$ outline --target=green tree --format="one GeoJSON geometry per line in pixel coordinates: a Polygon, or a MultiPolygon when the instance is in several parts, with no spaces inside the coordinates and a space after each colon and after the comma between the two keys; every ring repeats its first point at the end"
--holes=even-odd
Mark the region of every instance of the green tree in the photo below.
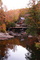
{"type": "Polygon", "coordinates": [[[10,27],[15,27],[16,26],[14,22],[8,22],[7,26],[6,24],[6,29],[10,29],[10,27]]]}
{"type": "Polygon", "coordinates": [[[34,3],[36,2],[36,0],[32,0],[32,4],[31,2],[32,5],[29,9],[28,13],[29,15],[30,16],[26,17],[25,21],[26,19],[26,24],[28,25],[28,29],[26,31],[27,33],[33,35],[33,36],[37,36],[38,28],[40,27],[38,23],[39,21],[40,23],[40,12],[38,4],[34,3]]]}

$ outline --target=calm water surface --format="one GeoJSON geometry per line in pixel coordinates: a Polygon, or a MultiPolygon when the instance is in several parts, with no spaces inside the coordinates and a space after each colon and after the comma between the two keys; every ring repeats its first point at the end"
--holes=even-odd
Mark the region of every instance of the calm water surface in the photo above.
{"type": "MultiPolygon", "coordinates": [[[[26,48],[26,45],[24,41],[20,41],[20,39],[16,38],[9,40],[0,41],[0,60],[28,60],[28,58],[26,58],[26,54],[27,56],[29,52],[26,48]]],[[[30,54],[29,55],[30,57],[30,54]]]]}
{"type": "Polygon", "coordinates": [[[17,37],[13,39],[0,41],[0,60],[40,60],[40,50],[36,50],[35,47],[32,46],[30,50],[30,47],[27,46],[27,44],[30,46],[29,42],[28,44],[29,41],[22,39],[21,39],[17,37]]]}

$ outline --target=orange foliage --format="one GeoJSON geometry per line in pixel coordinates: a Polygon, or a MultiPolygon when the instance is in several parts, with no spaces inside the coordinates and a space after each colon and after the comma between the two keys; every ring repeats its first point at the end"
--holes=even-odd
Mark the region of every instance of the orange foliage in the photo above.
{"type": "Polygon", "coordinates": [[[1,8],[0,10],[0,22],[2,22],[2,24],[5,20],[5,14],[3,10],[1,8]]]}
{"type": "Polygon", "coordinates": [[[7,25],[3,24],[1,25],[0,26],[0,31],[2,32],[6,32],[6,26],[7,25]]]}
{"type": "Polygon", "coordinates": [[[11,10],[7,12],[5,12],[6,18],[6,20],[10,22],[11,21],[17,21],[18,20],[20,16],[25,16],[25,15],[28,10],[26,7],[25,9],[23,9],[11,10]]]}

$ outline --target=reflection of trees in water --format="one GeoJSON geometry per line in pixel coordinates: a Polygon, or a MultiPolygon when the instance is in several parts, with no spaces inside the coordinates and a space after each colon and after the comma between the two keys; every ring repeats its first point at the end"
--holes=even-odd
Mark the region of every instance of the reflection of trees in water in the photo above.
{"type": "Polygon", "coordinates": [[[17,45],[13,45],[13,51],[15,52],[17,49],[17,45]]]}
{"type": "Polygon", "coordinates": [[[5,52],[6,48],[5,50],[6,45],[0,45],[0,60],[4,60],[5,52]]]}
{"type": "MultiPolygon", "coordinates": [[[[20,44],[19,39],[15,38],[14,39],[8,40],[0,41],[0,60],[1,60],[2,57],[5,57],[7,60],[7,54],[6,56],[8,49],[8,48],[13,49],[14,53],[16,49],[17,51],[17,46],[15,46],[20,44]]],[[[2,60],[3,60],[3,59],[2,58],[2,60]]]]}
{"type": "Polygon", "coordinates": [[[26,60],[28,59],[29,60],[40,60],[40,49],[36,49],[33,45],[30,49],[30,47],[27,47],[27,48],[29,52],[26,54],[25,55],[26,60]]]}
{"type": "MultiPolygon", "coordinates": [[[[26,44],[28,44],[29,46],[28,45],[26,49],[28,49],[28,50],[30,53],[27,54],[25,54],[25,58],[26,58],[26,60],[28,59],[28,60],[33,60],[34,59],[35,60],[35,59],[37,60],[40,59],[40,51],[36,49],[34,46],[30,44],[30,40],[32,41],[32,39],[31,39],[27,41],[27,40],[23,40],[23,41],[19,40],[19,38],[16,38],[11,40],[4,40],[4,41],[0,41],[0,56],[1,58],[4,57],[2,60],[4,59],[5,60],[6,59],[7,60],[8,56],[7,54],[8,54],[8,48],[14,51],[13,52],[15,52],[17,50],[17,45],[20,45],[24,47],[26,47],[26,44]],[[32,47],[30,48],[30,47],[32,47]],[[31,53],[31,55],[30,54],[31,53]],[[30,47],[29,46],[30,46],[30,47]],[[30,56],[29,55],[30,55],[30,56]],[[1,57],[2,56],[2,57],[1,57]]],[[[33,41],[34,41],[34,40],[33,41]]],[[[0,60],[1,60],[1,59],[0,60]]]]}
{"type": "Polygon", "coordinates": [[[17,46],[12,44],[8,44],[6,45],[0,45],[0,60],[5,60],[6,59],[7,60],[8,56],[7,53],[8,55],[8,48],[13,49],[14,53],[16,49],[17,51],[17,46]]]}
{"type": "Polygon", "coordinates": [[[15,45],[11,44],[8,44],[6,48],[6,51],[9,47],[12,51],[13,48],[14,53],[17,49],[17,45],[13,44],[15,45]]]}
{"type": "Polygon", "coordinates": [[[2,59],[6,60],[5,59],[7,60],[10,55],[9,51],[12,50],[14,53],[17,49],[16,50],[17,46],[12,44],[8,44],[6,47],[6,51],[4,52],[6,52],[4,58],[2,59]]]}
{"type": "Polygon", "coordinates": [[[35,60],[36,58],[35,59],[35,54],[31,53],[32,54],[29,53],[24,55],[26,56],[26,58],[25,56],[26,60],[28,59],[29,60],[35,60]]]}
{"type": "Polygon", "coordinates": [[[11,49],[14,53],[17,49],[17,46],[12,44],[8,44],[6,47],[6,53],[4,57],[6,59],[10,56],[9,53],[9,52],[11,49]]]}

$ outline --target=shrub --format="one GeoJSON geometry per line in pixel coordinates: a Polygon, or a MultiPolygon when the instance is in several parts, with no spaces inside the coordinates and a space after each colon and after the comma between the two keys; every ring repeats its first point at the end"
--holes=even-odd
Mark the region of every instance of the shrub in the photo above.
{"type": "Polygon", "coordinates": [[[9,22],[6,26],[7,30],[11,27],[15,27],[16,26],[14,22],[9,22]]]}

